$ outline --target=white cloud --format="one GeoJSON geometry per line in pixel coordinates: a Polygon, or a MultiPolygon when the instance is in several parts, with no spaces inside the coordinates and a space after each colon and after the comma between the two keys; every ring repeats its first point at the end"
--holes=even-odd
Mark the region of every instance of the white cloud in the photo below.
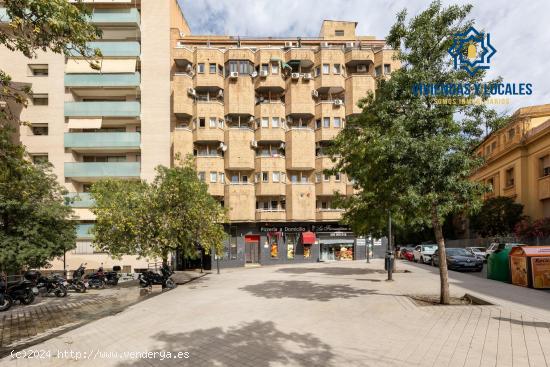
{"type": "MultiPolygon", "coordinates": [[[[419,0],[300,0],[179,0],[188,21],[194,34],[224,34],[243,37],[258,36],[296,36],[313,37],[317,36],[323,19],[330,19],[358,21],[357,31],[358,35],[373,35],[381,39],[385,37],[394,21],[396,13],[406,7],[410,16],[414,15],[428,6],[431,1],[419,0]]],[[[550,11],[550,0],[518,0],[514,1],[496,0],[492,1],[472,0],[474,7],[471,15],[476,21],[477,27],[491,33],[491,42],[498,51],[493,58],[491,68],[488,77],[502,76],[505,82],[532,82],[534,91],[532,96],[512,96],[510,105],[497,108],[502,111],[512,112],[518,107],[537,104],[550,103],[550,80],[547,69],[550,64],[550,32],[547,28],[550,11]]],[[[463,4],[469,2],[464,0],[444,0],[445,4],[463,4]]]]}

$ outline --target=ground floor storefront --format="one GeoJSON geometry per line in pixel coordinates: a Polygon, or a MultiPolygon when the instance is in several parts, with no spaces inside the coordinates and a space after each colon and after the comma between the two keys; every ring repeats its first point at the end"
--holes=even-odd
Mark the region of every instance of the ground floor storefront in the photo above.
{"type": "Polygon", "coordinates": [[[344,261],[365,259],[369,240],[355,235],[348,227],[335,223],[240,223],[229,225],[226,229],[230,236],[225,244],[223,257],[211,257],[212,267],[240,267],[248,264],[271,265],[276,264],[313,263],[321,261],[344,261]]]}

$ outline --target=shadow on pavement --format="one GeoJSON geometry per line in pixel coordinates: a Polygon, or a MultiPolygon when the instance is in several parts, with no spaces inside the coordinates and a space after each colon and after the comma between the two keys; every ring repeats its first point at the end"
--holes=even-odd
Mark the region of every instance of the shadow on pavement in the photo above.
{"type": "Polygon", "coordinates": [[[385,274],[387,271],[376,269],[353,268],[335,267],[331,267],[321,268],[315,267],[317,268],[282,268],[277,270],[277,272],[285,273],[290,274],[299,274],[318,273],[326,275],[354,275],[377,274],[385,274]]]}
{"type": "Polygon", "coordinates": [[[335,299],[350,298],[372,293],[372,291],[361,289],[351,287],[347,285],[329,284],[318,284],[307,281],[267,281],[262,283],[245,286],[239,289],[252,293],[255,297],[274,298],[291,298],[325,302],[335,299]]]}
{"type": "Polygon", "coordinates": [[[513,324],[525,326],[537,327],[540,328],[549,328],[550,330],[550,322],[536,321],[530,321],[518,320],[509,318],[501,317],[493,317],[493,319],[501,321],[509,322],[513,324]]]}
{"type": "MultiPolygon", "coordinates": [[[[263,322],[259,320],[233,327],[226,330],[219,327],[172,334],[163,332],[152,336],[158,343],[162,343],[161,347],[154,351],[175,353],[182,352],[189,352],[189,359],[172,359],[163,361],[156,359],[147,361],[156,365],[220,366],[218,367],[248,366],[288,365],[293,366],[331,366],[334,355],[331,351],[331,347],[310,333],[286,333],[278,330],[273,322],[263,322]]],[[[118,367],[142,366],[144,361],[136,360],[120,363],[118,367]]]]}

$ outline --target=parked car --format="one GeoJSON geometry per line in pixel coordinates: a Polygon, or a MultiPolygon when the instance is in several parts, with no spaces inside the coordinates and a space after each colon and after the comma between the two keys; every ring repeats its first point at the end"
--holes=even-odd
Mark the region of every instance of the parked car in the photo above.
{"type": "Polygon", "coordinates": [[[470,252],[478,258],[484,260],[485,260],[486,250],[488,250],[484,247],[466,247],[466,250],[470,252]]]}
{"type": "MultiPolygon", "coordinates": [[[[474,271],[478,272],[482,271],[483,267],[483,260],[478,258],[473,254],[469,251],[464,248],[446,248],[446,252],[447,268],[450,270],[457,270],[474,271]]],[[[435,251],[432,257],[431,262],[432,266],[439,266],[439,252],[435,251]]]]}
{"type": "Polygon", "coordinates": [[[414,245],[407,245],[403,247],[402,247],[400,251],[400,255],[402,259],[403,258],[409,261],[413,261],[414,257],[413,253],[414,249],[414,245]]]}
{"type": "Polygon", "coordinates": [[[500,247],[502,249],[507,248],[511,248],[516,246],[520,246],[523,244],[517,243],[491,243],[491,244],[487,249],[485,253],[485,260],[487,261],[490,255],[496,251],[500,247]]]}
{"type": "Polygon", "coordinates": [[[437,249],[437,244],[423,244],[415,247],[413,251],[413,261],[416,262],[426,263],[430,263],[432,255],[437,249]]]}

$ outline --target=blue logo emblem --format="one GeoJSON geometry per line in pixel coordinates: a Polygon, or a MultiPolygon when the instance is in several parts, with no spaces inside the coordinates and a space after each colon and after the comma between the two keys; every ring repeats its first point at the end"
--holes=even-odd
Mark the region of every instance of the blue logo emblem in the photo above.
{"type": "Polygon", "coordinates": [[[462,69],[467,71],[473,77],[480,69],[489,69],[489,64],[492,56],[496,53],[496,49],[490,43],[490,33],[479,33],[475,28],[471,27],[463,33],[456,34],[453,44],[448,51],[450,55],[454,58],[454,68],[457,70],[462,69]]]}

